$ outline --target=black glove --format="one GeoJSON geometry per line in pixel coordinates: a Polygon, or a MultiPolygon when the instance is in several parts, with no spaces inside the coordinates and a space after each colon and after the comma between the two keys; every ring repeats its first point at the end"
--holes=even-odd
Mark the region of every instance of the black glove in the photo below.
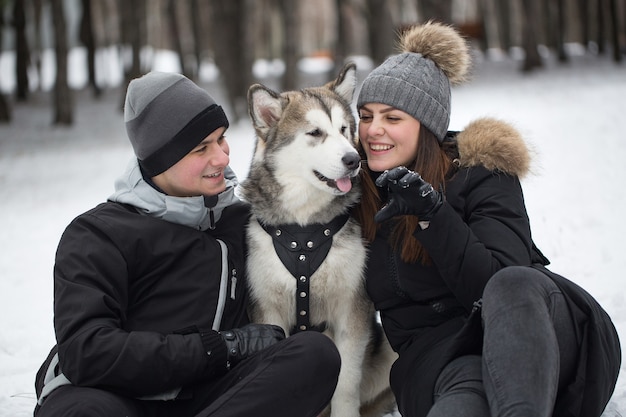
{"type": "Polygon", "coordinates": [[[374,220],[379,223],[398,215],[414,215],[418,217],[419,221],[429,221],[434,215],[443,203],[443,195],[434,189],[432,185],[424,180],[419,174],[410,170],[402,166],[400,166],[384,172],[376,179],[376,185],[379,187],[387,186],[389,191],[389,199],[386,205],[375,215],[374,220]]]}
{"type": "Polygon", "coordinates": [[[227,350],[227,358],[229,367],[235,366],[236,364],[250,355],[260,351],[286,338],[285,333],[281,327],[274,325],[252,323],[240,328],[219,332],[226,344],[227,350]]]}

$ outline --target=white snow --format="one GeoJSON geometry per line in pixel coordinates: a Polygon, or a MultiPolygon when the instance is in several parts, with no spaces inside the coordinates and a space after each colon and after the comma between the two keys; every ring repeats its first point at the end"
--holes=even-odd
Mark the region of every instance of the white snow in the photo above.
{"type": "MultiPolygon", "coordinates": [[[[491,115],[511,122],[525,135],[535,154],[532,175],[523,181],[527,205],[536,244],[552,262],[551,269],[570,278],[597,298],[611,316],[622,340],[626,340],[626,258],[623,245],[626,234],[626,223],[620,219],[626,212],[626,166],[622,161],[626,152],[624,120],[626,116],[626,68],[603,57],[579,55],[568,65],[558,65],[551,58],[547,69],[523,76],[517,69],[520,63],[507,58],[486,62],[478,59],[472,82],[454,89],[451,129],[461,130],[470,120],[491,115]]],[[[35,403],[33,383],[36,371],[54,343],[52,320],[52,270],[56,246],[63,230],[72,218],[107,198],[112,192],[114,179],[121,173],[132,154],[126,139],[120,110],[121,92],[112,88],[96,101],[87,90],[76,93],[75,125],[70,128],[52,126],[51,99],[48,94],[35,93],[29,103],[14,103],[12,124],[0,126],[0,352],[0,416],[30,416],[35,403]]],[[[246,119],[227,131],[233,167],[242,179],[246,175],[254,141],[253,132],[246,119]]],[[[626,379],[623,366],[617,388],[604,417],[619,417],[626,412],[626,379]]],[[[0,89],[6,93],[11,85],[11,57],[0,56],[0,89]]],[[[204,68],[204,86],[224,103],[223,96],[212,77],[217,73],[210,66],[204,68]]],[[[279,72],[283,69],[266,63],[256,67],[257,73],[279,72]]],[[[85,76],[79,71],[72,76],[76,83],[84,82],[85,76]]],[[[120,81],[114,65],[109,65],[111,79],[120,81]]],[[[172,68],[161,59],[153,61],[162,68],[172,68]]]]}

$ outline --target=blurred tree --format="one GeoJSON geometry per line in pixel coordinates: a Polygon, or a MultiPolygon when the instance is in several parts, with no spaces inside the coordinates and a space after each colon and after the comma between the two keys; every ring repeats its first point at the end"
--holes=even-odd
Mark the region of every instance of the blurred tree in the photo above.
{"type": "Polygon", "coordinates": [[[193,39],[193,55],[195,59],[193,70],[193,75],[196,79],[198,77],[203,56],[203,41],[204,35],[202,18],[200,0],[191,0],[190,13],[191,26],[193,39]]]}
{"type": "Polygon", "coordinates": [[[118,5],[118,9],[120,12],[120,29],[122,46],[122,57],[124,57],[124,44],[130,51],[130,64],[124,61],[124,85],[122,86],[121,105],[122,110],[124,105],[126,88],[132,79],[140,77],[142,73],[140,53],[145,41],[146,21],[146,0],[119,0],[118,5]]]}
{"type": "Polygon", "coordinates": [[[282,21],[284,29],[284,37],[282,54],[285,64],[285,70],[281,86],[282,90],[294,90],[297,86],[297,63],[299,59],[298,47],[300,39],[299,33],[298,8],[298,2],[293,0],[278,0],[282,14],[282,21]]]}
{"type": "Polygon", "coordinates": [[[543,66],[542,60],[538,50],[538,41],[537,37],[540,32],[540,27],[538,24],[539,8],[536,0],[522,0],[523,10],[522,39],[522,44],[525,54],[522,70],[526,72],[543,66]]]}
{"type": "Polygon", "coordinates": [[[65,9],[63,0],[50,0],[54,35],[56,68],[56,76],[54,88],[54,114],[53,123],[63,125],[73,125],[73,99],[71,90],[68,83],[68,50],[67,31],[65,13],[65,9]]]}
{"type": "Polygon", "coordinates": [[[89,85],[90,85],[96,97],[100,96],[101,90],[96,81],[96,67],[95,62],[96,50],[96,46],[93,25],[92,0],[82,0],[82,14],[80,24],[80,39],[87,51],[87,64],[89,85]]]}
{"type": "Polygon", "coordinates": [[[341,68],[346,57],[350,51],[350,5],[350,0],[336,0],[336,6],[338,18],[338,33],[336,45],[334,53],[335,68],[333,73],[338,73],[339,69],[341,68]]]}
{"type": "Polygon", "coordinates": [[[434,20],[445,23],[453,23],[452,12],[453,7],[452,0],[418,0],[417,3],[419,12],[423,21],[434,20]]]}
{"type": "Polygon", "coordinates": [[[16,72],[16,96],[18,100],[22,101],[27,99],[29,91],[28,68],[30,62],[29,57],[30,53],[26,33],[26,18],[24,0],[13,0],[13,24],[15,32],[16,72]]]}
{"type": "Polygon", "coordinates": [[[182,45],[182,37],[179,26],[178,21],[179,18],[177,5],[181,5],[181,1],[171,0],[167,0],[167,15],[166,19],[169,24],[171,38],[173,42],[173,46],[178,58],[182,74],[191,79],[195,78],[191,74],[185,59],[187,54],[185,52],[182,45]]]}
{"type": "Polygon", "coordinates": [[[42,89],[42,85],[41,81],[42,77],[42,24],[42,11],[45,0],[31,0],[33,12],[32,15],[33,37],[31,45],[31,52],[30,57],[31,61],[31,65],[33,65],[35,70],[38,75],[39,81],[37,86],[40,91],[42,89]]]}
{"type": "Polygon", "coordinates": [[[622,51],[620,45],[620,29],[619,8],[616,0],[608,0],[608,14],[610,22],[610,31],[611,43],[613,46],[613,60],[616,62],[621,62],[622,58],[622,51]]]}
{"type": "MultiPolygon", "coordinates": [[[[0,90],[0,123],[5,123],[10,122],[11,118],[11,110],[8,102],[4,94],[0,90]]],[[[4,12],[5,8],[8,3],[6,0],[0,0],[0,55],[2,52],[3,41],[4,25],[5,27],[4,12]]]]}
{"type": "Polygon", "coordinates": [[[381,64],[393,51],[394,40],[396,33],[394,24],[391,17],[390,4],[385,0],[367,0],[366,4],[368,9],[366,14],[368,29],[368,35],[370,51],[370,56],[376,65],[381,64]]]}
{"type": "Polygon", "coordinates": [[[233,112],[233,117],[235,121],[247,114],[247,106],[246,101],[248,88],[251,83],[251,68],[246,58],[246,34],[247,10],[245,0],[232,0],[228,1],[218,0],[211,0],[211,11],[212,15],[210,35],[212,39],[212,45],[214,50],[215,62],[220,72],[228,101],[233,112]]]}

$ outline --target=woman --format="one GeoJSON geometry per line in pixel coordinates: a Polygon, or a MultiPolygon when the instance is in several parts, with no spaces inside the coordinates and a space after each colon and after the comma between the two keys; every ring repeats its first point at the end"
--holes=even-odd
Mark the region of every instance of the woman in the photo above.
{"type": "Polygon", "coordinates": [[[367,163],[363,171],[364,193],[356,212],[369,245],[367,289],[380,314],[387,337],[400,356],[391,371],[391,384],[403,417],[506,416],[600,416],[615,387],[621,359],[619,340],[609,317],[589,294],[569,281],[545,269],[548,262],[533,243],[520,182],[530,163],[529,152],[517,132],[505,123],[487,119],[477,120],[460,133],[449,132],[450,85],[463,81],[470,63],[467,45],[457,32],[448,26],[430,23],[407,30],[401,37],[402,54],[392,56],[366,76],[358,98],[360,150],[367,163]]]}
{"type": "Polygon", "coordinates": [[[127,91],[124,118],[135,157],[122,177],[116,183],[116,192],[105,202],[74,219],[66,229],[59,244],[54,267],[54,321],[57,344],[37,374],[36,387],[38,401],[35,416],[150,417],[155,416],[316,416],[329,402],[339,375],[340,357],[332,341],[319,333],[306,333],[285,339],[283,329],[272,325],[250,324],[246,312],[248,299],[244,271],[246,226],[250,210],[233,194],[237,181],[229,166],[229,147],[224,134],[229,125],[225,114],[208,93],[180,74],[152,72],[131,82],[127,91]]]}

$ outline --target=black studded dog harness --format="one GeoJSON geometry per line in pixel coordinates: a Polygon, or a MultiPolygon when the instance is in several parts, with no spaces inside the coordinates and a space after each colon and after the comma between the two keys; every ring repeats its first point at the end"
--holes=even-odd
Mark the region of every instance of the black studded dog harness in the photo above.
{"type": "Polygon", "coordinates": [[[303,226],[295,224],[288,224],[273,226],[261,225],[266,232],[272,237],[274,247],[277,254],[283,264],[296,280],[296,325],[292,333],[307,330],[324,331],[325,325],[311,327],[309,305],[309,283],[310,279],[326,257],[331,247],[333,237],[348,221],[349,215],[345,214],[336,217],[328,223],[303,226]]]}

